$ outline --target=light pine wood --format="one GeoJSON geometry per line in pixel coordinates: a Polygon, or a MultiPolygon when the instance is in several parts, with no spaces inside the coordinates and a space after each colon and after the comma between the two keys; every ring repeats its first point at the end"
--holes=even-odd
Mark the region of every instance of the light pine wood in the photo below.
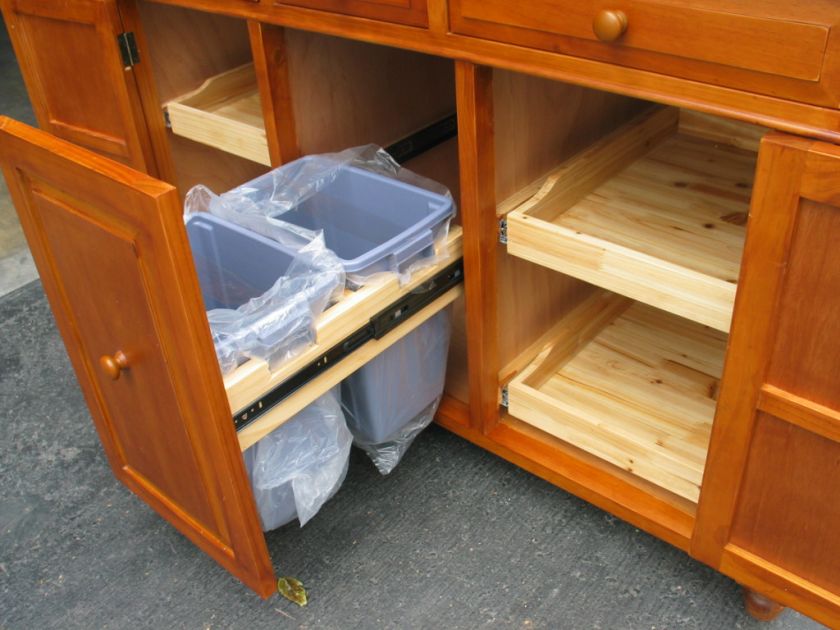
{"type": "Polygon", "coordinates": [[[388,274],[355,291],[346,290],[342,299],[322,313],[315,324],[316,342],[303,352],[272,371],[263,359],[250,359],[225,377],[225,387],[232,412],[243,409],[266,392],[280,384],[333,346],[340,342],[398,299],[420,286],[452,262],[461,257],[461,229],[457,226],[452,226],[444,250],[439,253],[441,259],[434,265],[417,271],[407,283],[401,286],[396,275],[388,274]]]}
{"type": "Polygon", "coordinates": [[[165,104],[173,133],[267,166],[271,165],[262,108],[253,64],[247,64],[207,79],[199,88],[165,104]]]}
{"type": "Polygon", "coordinates": [[[510,414],[693,502],[698,499],[726,342],[724,334],[608,292],[597,292],[569,314],[568,325],[558,325],[555,345],[547,348],[509,384],[510,414]]]}
{"type": "Polygon", "coordinates": [[[537,194],[508,215],[508,252],[720,330],[729,331],[755,162],[754,155],[740,149],[681,134],[674,134],[678,120],[676,111],[664,109],[639,117],[563,164],[546,181],[537,194]]]}
{"type": "Polygon", "coordinates": [[[453,288],[386,335],[379,339],[369,341],[333,367],[319,375],[255,421],[242,429],[237,433],[241,449],[244,450],[287,421],[297,413],[398,341],[407,335],[429,318],[458,299],[463,293],[462,286],[453,288]]]}
{"type": "MultiPolygon", "coordinates": [[[[493,70],[493,127],[496,162],[495,173],[485,173],[481,176],[489,182],[495,179],[496,200],[504,199],[495,206],[500,217],[505,214],[503,207],[520,205],[538,191],[547,173],[635,115],[648,104],[630,98],[502,70],[493,70]]],[[[504,245],[496,244],[496,277],[499,357],[502,381],[509,380],[505,367],[523,356],[523,351],[579,301],[590,288],[582,281],[508,254],[504,245]]],[[[485,303],[481,312],[486,314],[489,306],[485,303]]]]}

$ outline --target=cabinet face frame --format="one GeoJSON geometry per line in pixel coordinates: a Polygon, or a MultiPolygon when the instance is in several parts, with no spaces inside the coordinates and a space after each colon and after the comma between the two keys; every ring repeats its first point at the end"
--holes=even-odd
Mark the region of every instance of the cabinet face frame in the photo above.
{"type": "Polygon", "coordinates": [[[427,6],[427,0],[274,0],[273,4],[280,6],[287,5],[333,12],[403,24],[411,26],[425,27],[429,25],[427,6]]]}
{"type": "Polygon", "coordinates": [[[835,497],[840,477],[840,391],[830,383],[840,372],[840,325],[836,316],[840,309],[840,256],[836,247],[840,225],[840,147],[778,134],[770,134],[762,141],[732,331],[690,554],[771,598],[794,607],[834,628],[840,623],[837,529],[840,524],[840,507],[835,497]]]}
{"type": "Polygon", "coordinates": [[[38,123],[43,130],[156,176],[158,168],[146,127],[134,67],[124,67],[117,38],[124,29],[114,0],[80,0],[69,3],[49,3],[36,0],[2,0],[2,10],[38,123]]]}
{"type": "Polygon", "coordinates": [[[274,575],[233,425],[182,220],[178,193],[169,185],[30,127],[0,116],[0,161],[55,318],[110,464],[116,477],[205,552],[264,598],[274,592],[274,575]]]}

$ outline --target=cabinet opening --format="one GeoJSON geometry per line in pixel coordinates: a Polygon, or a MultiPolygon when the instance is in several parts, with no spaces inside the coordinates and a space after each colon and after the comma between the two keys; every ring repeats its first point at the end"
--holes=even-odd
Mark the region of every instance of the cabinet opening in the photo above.
{"type": "Polygon", "coordinates": [[[557,440],[557,449],[575,448],[609,473],[693,516],[700,490],[739,273],[758,147],[764,128],[510,72],[494,71],[497,218],[505,221],[506,237],[497,249],[500,386],[507,388],[507,413],[502,423],[526,425],[557,440]]]}

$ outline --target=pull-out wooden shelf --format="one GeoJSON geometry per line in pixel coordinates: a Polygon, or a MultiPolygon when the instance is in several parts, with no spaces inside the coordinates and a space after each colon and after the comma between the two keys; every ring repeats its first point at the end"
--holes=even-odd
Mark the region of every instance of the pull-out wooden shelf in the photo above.
{"type": "MultiPolygon", "coordinates": [[[[409,282],[401,286],[395,274],[388,274],[356,291],[345,291],[343,298],[326,310],[316,322],[316,342],[302,353],[272,371],[264,360],[251,359],[225,377],[225,386],[232,413],[244,408],[294,375],[329,349],[342,341],[385,308],[426,283],[448,265],[462,256],[462,231],[460,226],[452,226],[445,245],[446,250],[438,253],[439,263],[414,272],[409,282]]],[[[380,339],[367,342],[352,354],[296,391],[272,409],[238,432],[240,447],[244,450],[289,419],[296,413],[400,339],[430,317],[456,300],[463,293],[460,286],[450,290],[380,339]]]]}
{"type": "Polygon", "coordinates": [[[253,63],[247,64],[207,79],[198,89],[166,103],[165,107],[173,133],[264,165],[271,165],[262,110],[253,63]]]}
{"type": "Polygon", "coordinates": [[[636,118],[559,167],[547,177],[538,192],[508,215],[508,251],[512,254],[723,331],[729,331],[743,245],[756,159],[755,152],[761,129],[726,123],[673,109],[659,109],[636,118]]]}
{"type": "Polygon", "coordinates": [[[727,334],[600,289],[570,313],[545,335],[541,353],[509,385],[509,411],[513,416],[686,499],[697,502],[716,404],[716,395],[722,371],[727,334]]]}

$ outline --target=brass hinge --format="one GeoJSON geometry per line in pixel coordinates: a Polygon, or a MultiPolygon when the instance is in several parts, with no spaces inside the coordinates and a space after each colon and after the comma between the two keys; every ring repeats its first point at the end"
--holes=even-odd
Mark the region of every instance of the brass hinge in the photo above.
{"type": "Polygon", "coordinates": [[[509,390],[507,384],[501,388],[500,405],[505,408],[509,408],[509,390]]]}
{"type": "Polygon", "coordinates": [[[117,35],[117,39],[124,67],[127,70],[136,65],[140,60],[135,37],[134,32],[124,32],[117,35]]]}

